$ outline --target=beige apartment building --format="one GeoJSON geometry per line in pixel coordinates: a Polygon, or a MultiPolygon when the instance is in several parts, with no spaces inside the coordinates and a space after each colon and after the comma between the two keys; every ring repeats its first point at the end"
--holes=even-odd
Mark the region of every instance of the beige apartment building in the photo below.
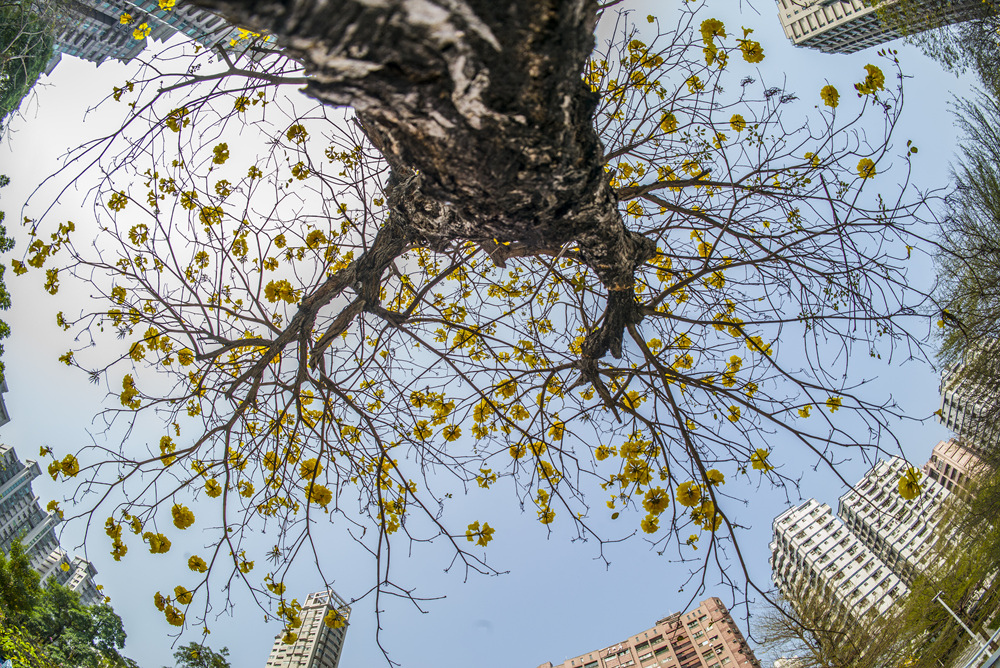
{"type": "Polygon", "coordinates": [[[971,483],[979,471],[982,462],[971,449],[967,447],[958,439],[953,438],[946,441],[942,441],[935,446],[929,460],[923,467],[924,474],[930,479],[944,486],[948,491],[958,494],[960,498],[966,498],[969,493],[971,483]]]}
{"type": "Polygon", "coordinates": [[[557,664],[549,662],[542,664],[538,668],[653,668],[760,668],[760,664],[721,599],[713,597],[705,600],[696,608],[685,613],[675,613],[658,621],[655,626],[607,647],[586,653],[557,664]]]}

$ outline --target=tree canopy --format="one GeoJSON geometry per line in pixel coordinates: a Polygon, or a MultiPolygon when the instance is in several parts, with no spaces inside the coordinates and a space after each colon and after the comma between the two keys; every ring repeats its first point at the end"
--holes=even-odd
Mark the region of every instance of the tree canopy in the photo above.
{"type": "Polygon", "coordinates": [[[997,164],[1000,152],[995,143],[1000,137],[996,128],[1000,115],[1000,104],[995,96],[982,93],[977,100],[957,101],[955,111],[957,124],[962,130],[958,159],[953,169],[954,192],[948,198],[949,212],[941,224],[940,249],[937,254],[939,283],[938,296],[942,309],[939,325],[942,331],[941,357],[949,366],[961,362],[966,354],[1000,337],[996,316],[1000,311],[1000,291],[996,265],[1000,255],[997,234],[1000,230],[1000,174],[997,164]]]}
{"type": "MultiPolygon", "coordinates": [[[[11,300],[9,291],[4,280],[6,268],[5,264],[0,263],[0,310],[8,310],[11,305],[11,300]]],[[[0,253],[5,253],[12,250],[14,246],[14,241],[7,234],[6,226],[3,224],[5,217],[5,212],[0,211],[0,253]]],[[[0,341],[10,336],[10,328],[8,323],[0,319],[0,341]]],[[[10,184],[9,176],[4,175],[0,175],[0,189],[10,184]]],[[[0,380],[2,380],[4,367],[1,359],[0,361],[0,380]]],[[[4,351],[2,344],[0,344],[0,359],[4,351]]]]}
{"type": "Polygon", "coordinates": [[[14,540],[7,556],[0,553],[0,618],[4,631],[0,638],[0,645],[10,658],[18,658],[32,668],[50,665],[71,665],[89,668],[134,667],[135,663],[118,652],[124,647],[126,636],[121,620],[108,603],[86,606],[82,605],[78,594],[50,578],[41,587],[39,574],[33,570],[19,540],[14,540]]]}
{"type": "MultiPolygon", "coordinates": [[[[434,20],[400,2],[327,4],[305,0],[279,5],[202,2],[248,30],[228,48],[163,56],[112,92],[111,101],[129,105],[121,132],[82,147],[68,168],[88,163],[99,171],[91,233],[81,236],[74,221],[30,221],[31,244],[14,273],[43,270],[48,293],[80,280],[94,299],[56,318],[76,338],[60,359],[109,389],[107,423],[131,433],[147,414],[163,429],[145,445],[128,436],[116,447],[95,446],[51,460],[52,477],[81,478],[77,499],[105,529],[115,560],[138,544],[155,554],[170,552],[172,533],[197,525],[196,509],[213,505],[223,518],[204,552],[187,558],[191,578],[153,601],[174,626],[204,624],[215,583],[243,582],[291,634],[301,621],[299,602],[286,596],[285,576],[298,557],[323,563],[322,528],[332,522],[368,549],[380,576],[351,596],[410,596],[389,574],[392,546],[444,542],[465,572],[496,573],[483,548],[503,537],[483,518],[455,527],[449,511],[454,497],[475,488],[503,494],[544,526],[560,522],[598,545],[642,533],[659,549],[710,565],[742,556],[728,509],[743,502],[731,481],[795,486],[770,444],[780,432],[836,473],[839,456],[891,448],[885,425],[892,405],[866,397],[849,371],[851,353],[880,358],[900,342],[915,344],[906,326],[924,297],[907,285],[908,227],[929,213],[926,197],[908,189],[911,144],[895,149],[888,140],[902,104],[898,66],[891,51],[859,72],[851,100],[830,83],[804,93],[810,110],[798,116],[797,94],[759,82],[753,66],[766,56],[749,28],[728,26],[685,3],[666,18],[606,14],[614,38],[594,49],[595,1],[426,4],[434,20]],[[286,105],[282,85],[303,85],[317,106],[286,105]],[[268,553],[248,552],[250,531],[274,528],[268,553]]],[[[717,569],[725,583],[744,588],[746,570],[717,569]]]]}
{"type": "Polygon", "coordinates": [[[231,668],[227,658],[229,654],[228,648],[223,647],[218,653],[206,645],[190,642],[185,645],[180,646],[174,653],[175,664],[176,668],[231,668]]]}
{"type": "Polygon", "coordinates": [[[42,5],[22,0],[5,0],[0,5],[0,128],[9,115],[17,111],[23,98],[28,94],[53,54],[54,38],[50,23],[37,10],[42,5]]]}

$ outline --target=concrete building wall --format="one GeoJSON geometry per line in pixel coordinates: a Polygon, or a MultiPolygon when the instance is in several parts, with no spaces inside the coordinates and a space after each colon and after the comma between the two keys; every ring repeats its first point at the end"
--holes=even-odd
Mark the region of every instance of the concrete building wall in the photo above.
{"type": "Polygon", "coordinates": [[[556,665],[549,662],[542,664],[539,668],[646,668],[665,666],[672,668],[760,668],[760,664],[722,601],[717,598],[708,598],[694,609],[685,613],[676,613],[658,621],[655,626],[610,646],[574,657],[556,665]]]}
{"type": "Polygon", "coordinates": [[[144,50],[149,39],[164,41],[180,32],[210,49],[220,43],[226,45],[238,35],[238,30],[213,13],[193,6],[178,4],[170,11],[160,10],[157,0],[65,0],[64,15],[65,23],[56,35],[55,53],[46,70],[50,73],[63,55],[70,55],[99,64],[109,59],[129,62],[144,50]],[[140,23],[147,23],[151,29],[150,36],[141,40],[134,40],[133,31],[140,23]],[[121,24],[119,18],[126,12],[134,18],[129,25],[121,24]]]}
{"type": "Polygon", "coordinates": [[[943,486],[932,480],[922,479],[923,492],[914,500],[903,499],[898,490],[899,480],[910,465],[899,457],[879,461],[852,490],[840,498],[839,513],[848,527],[867,547],[873,551],[907,584],[912,583],[917,574],[926,568],[933,557],[933,549],[941,538],[937,528],[943,516],[949,493],[943,486]]]}
{"type": "Polygon", "coordinates": [[[811,499],[778,515],[772,524],[774,539],[770,542],[772,578],[782,595],[791,601],[811,602],[815,596],[822,597],[833,612],[858,622],[883,615],[908,593],[908,587],[876,553],[862,542],[841,519],[834,515],[829,505],[811,499]]]}
{"type": "Polygon", "coordinates": [[[897,0],[882,4],[880,11],[875,8],[876,3],[859,0],[777,0],[779,19],[787,37],[797,46],[802,46],[830,53],[851,53],[901,37],[903,33],[892,27],[892,13],[903,13],[908,32],[917,32],[974,18],[982,10],[983,0],[897,0]],[[879,16],[889,14],[891,20],[888,24],[879,16]]]}
{"type": "Polygon", "coordinates": [[[979,473],[982,463],[973,450],[967,447],[958,438],[952,438],[938,443],[933,450],[930,458],[923,468],[923,472],[927,478],[942,485],[950,492],[958,494],[962,498],[966,498],[970,491],[970,486],[972,482],[979,473]]]}
{"type": "MultiPolygon", "coordinates": [[[[939,390],[941,397],[941,405],[937,414],[939,422],[960,438],[967,448],[973,450],[1000,447],[1000,429],[997,425],[995,408],[1000,399],[1000,385],[994,380],[985,381],[972,374],[969,365],[964,362],[943,371],[939,390]]],[[[995,358],[1000,352],[1000,342],[991,342],[985,345],[987,354],[995,358]]]]}
{"type": "Polygon", "coordinates": [[[51,577],[79,594],[84,605],[93,605],[104,599],[92,577],[97,574],[96,568],[86,560],[78,557],[72,559],[60,546],[54,528],[61,522],[57,513],[44,511],[31,488],[31,483],[41,473],[37,462],[30,460],[20,461],[13,447],[0,444],[0,552],[8,553],[15,538],[21,541],[33,570],[40,574],[42,582],[51,577]]]}
{"type": "Polygon", "coordinates": [[[342,651],[348,625],[335,629],[327,625],[324,620],[330,610],[337,610],[349,623],[350,607],[335,592],[329,590],[310,594],[303,605],[301,615],[302,625],[294,631],[299,635],[295,643],[287,644],[282,641],[283,633],[276,636],[272,650],[267,662],[267,668],[337,668],[342,651]]]}

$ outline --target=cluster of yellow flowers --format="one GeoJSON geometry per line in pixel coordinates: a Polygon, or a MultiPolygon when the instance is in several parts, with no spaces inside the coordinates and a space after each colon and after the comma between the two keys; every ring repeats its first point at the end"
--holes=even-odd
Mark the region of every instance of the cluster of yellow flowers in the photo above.
{"type": "Polygon", "coordinates": [[[188,508],[180,504],[174,504],[171,510],[174,525],[179,529],[183,530],[191,526],[195,522],[195,517],[192,511],[188,508]]]}
{"type": "Polygon", "coordinates": [[[909,467],[900,478],[898,485],[899,492],[902,497],[907,500],[912,500],[918,497],[922,490],[922,486],[920,482],[922,475],[921,471],[913,467],[909,467]]]}
{"type": "Polygon", "coordinates": [[[762,471],[766,473],[774,469],[773,465],[770,464],[768,460],[769,452],[766,450],[758,448],[751,454],[751,464],[753,469],[762,471]]]}
{"type": "Polygon", "coordinates": [[[48,467],[48,471],[54,481],[56,480],[60,472],[67,478],[75,477],[79,472],[79,463],[76,457],[72,454],[68,454],[61,460],[51,462],[48,467]]]}
{"type": "MultiPolygon", "coordinates": [[[[173,605],[171,597],[164,597],[159,591],[154,596],[154,604],[157,609],[163,612],[168,623],[174,626],[182,626],[184,623],[185,615],[173,605]]],[[[178,596],[178,603],[185,605],[189,604],[191,599],[190,594],[187,590],[180,586],[175,589],[175,595],[179,593],[185,595],[186,602],[180,600],[180,596],[178,596]]]]}
{"type": "Polygon", "coordinates": [[[489,526],[489,524],[484,522],[481,527],[479,522],[475,521],[467,526],[466,537],[469,542],[474,542],[478,545],[485,547],[492,540],[495,529],[489,526]]]}

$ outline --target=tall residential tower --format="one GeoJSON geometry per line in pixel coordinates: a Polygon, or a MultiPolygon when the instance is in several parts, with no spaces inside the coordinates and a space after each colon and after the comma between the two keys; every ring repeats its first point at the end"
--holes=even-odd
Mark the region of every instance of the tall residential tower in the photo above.
{"type": "Polygon", "coordinates": [[[276,636],[272,650],[266,664],[267,668],[337,668],[343,647],[350,616],[350,606],[331,590],[327,590],[310,594],[302,608],[301,615],[302,623],[299,628],[293,630],[297,635],[296,641],[290,644],[284,643],[284,634],[276,636]],[[332,624],[328,623],[328,619],[337,621],[332,624]]]}
{"type": "Polygon", "coordinates": [[[32,490],[31,483],[41,473],[38,463],[31,460],[20,461],[12,446],[0,445],[0,552],[8,553],[14,539],[20,539],[32,568],[40,574],[43,581],[51,577],[79,594],[83,605],[97,604],[103,599],[93,579],[97,572],[93,565],[80,557],[72,558],[61,548],[54,529],[60,521],[59,512],[52,510],[44,511],[32,490]]]}
{"type": "Polygon", "coordinates": [[[194,6],[179,4],[168,10],[161,9],[155,0],[67,0],[61,10],[63,20],[58,27],[54,46],[55,52],[45,71],[51,72],[63,54],[78,57],[99,65],[109,59],[129,62],[145,49],[150,39],[163,41],[180,32],[209,48],[228,42],[238,36],[238,30],[216,15],[194,6]],[[145,22],[151,28],[148,37],[136,40],[133,35],[134,28],[145,22]],[[123,25],[120,18],[127,13],[132,21],[123,25]]]}
{"type": "Polygon", "coordinates": [[[983,13],[984,0],[889,0],[880,3],[860,0],[777,0],[779,18],[786,35],[795,45],[812,48],[829,53],[851,53],[873,46],[910,34],[975,18],[983,13]]]}
{"type": "Polygon", "coordinates": [[[774,538],[770,545],[773,580],[783,596],[793,602],[806,602],[815,596],[821,597],[830,610],[855,624],[882,617],[904,597],[916,576],[933,565],[935,547],[941,539],[939,528],[949,496],[948,490],[933,480],[923,480],[921,494],[913,500],[903,499],[898,488],[900,479],[910,467],[903,459],[880,460],[849,492],[840,498],[839,517],[827,505],[811,499],[782,513],[773,522],[774,538]]]}

